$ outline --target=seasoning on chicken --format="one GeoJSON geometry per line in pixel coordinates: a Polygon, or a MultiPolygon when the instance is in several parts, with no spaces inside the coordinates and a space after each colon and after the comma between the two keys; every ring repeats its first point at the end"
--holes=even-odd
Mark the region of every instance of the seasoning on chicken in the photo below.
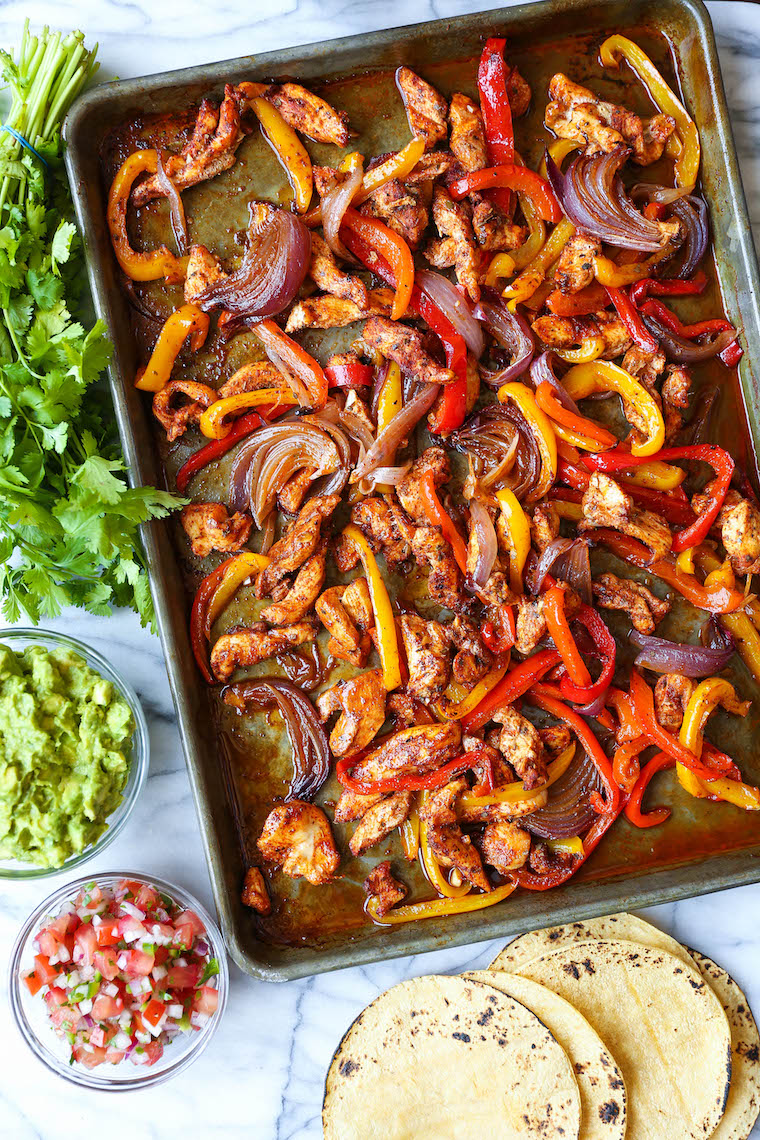
{"type": "Polygon", "coordinates": [[[480,298],[480,283],[482,271],[481,257],[476,243],[472,225],[471,209],[467,201],[455,202],[443,186],[436,185],[433,192],[432,213],[440,238],[431,242],[423,253],[434,266],[443,268],[453,266],[459,284],[463,286],[471,298],[476,301],[480,298]]]}
{"type": "Polygon", "coordinates": [[[384,740],[359,761],[352,774],[357,781],[375,781],[406,774],[421,775],[440,767],[457,756],[461,739],[461,728],[457,722],[445,722],[411,727],[394,734],[384,740]]]}
{"type": "MultiPolygon", "coordinates": [[[[752,502],[733,490],[728,490],[716,521],[721,530],[721,538],[727,555],[736,574],[745,575],[757,573],[760,569],[760,511],[752,502]]],[[[697,515],[701,514],[711,500],[714,483],[707,484],[703,492],[693,496],[691,501],[692,507],[697,515]]]]}
{"type": "Polygon", "coordinates": [[[485,875],[480,854],[470,838],[462,833],[456,811],[456,803],[460,795],[468,789],[465,779],[458,779],[427,795],[420,808],[420,820],[426,824],[428,841],[437,860],[443,868],[455,868],[462,877],[486,893],[492,888],[485,875]]]}
{"type": "Polygon", "coordinates": [[[604,343],[604,348],[601,354],[602,359],[614,359],[626,352],[631,345],[631,338],[625,325],[616,314],[600,311],[589,317],[565,317],[549,314],[540,317],[533,321],[531,327],[542,342],[549,348],[570,348],[591,337],[601,337],[604,343]]]}
{"type": "Polygon", "coordinates": [[[414,800],[413,793],[404,791],[393,793],[368,810],[359,821],[349,842],[351,853],[357,857],[383,840],[394,830],[405,822],[411,810],[414,800]]]}
{"type": "Polygon", "coordinates": [[[531,837],[530,833],[507,819],[497,819],[486,826],[481,842],[481,851],[485,862],[492,866],[502,874],[506,875],[510,872],[524,866],[528,860],[531,844],[531,837]]]}
{"type": "Polygon", "coordinates": [[[594,259],[602,254],[602,244],[600,240],[583,232],[577,232],[565,246],[560,256],[553,279],[555,285],[562,293],[569,294],[576,293],[593,282],[595,274],[594,259]]]}
{"type": "Polygon", "coordinates": [[[389,695],[387,702],[387,710],[392,719],[395,731],[418,725],[435,723],[435,719],[427,706],[403,691],[397,691],[389,695]]]}
{"type": "Polygon", "coordinates": [[[225,278],[226,274],[218,257],[208,250],[206,246],[200,244],[191,246],[188,259],[184,287],[184,298],[187,303],[196,303],[210,287],[219,283],[225,278]]]}
{"type": "Polygon", "coordinates": [[[299,569],[294,581],[284,596],[261,611],[261,619],[269,624],[281,626],[293,624],[301,620],[312,608],[318,597],[324,583],[326,570],[326,544],[323,542],[313,555],[307,559],[299,569]]]}
{"type": "Polygon", "coordinates": [[[256,596],[261,598],[271,595],[274,588],[285,576],[299,569],[315,552],[320,540],[322,523],[332,514],[340,500],[340,495],[335,494],[326,496],[315,496],[306,503],[285,535],[271,547],[269,552],[270,562],[257,580],[256,596]]]}
{"type": "Polygon", "coordinates": [[[593,581],[593,593],[597,604],[603,608],[623,611],[629,614],[634,628],[639,632],[646,635],[653,634],[657,625],[671,610],[671,602],[666,599],[659,599],[646,587],[632,580],[622,579],[611,573],[602,573],[593,581]]]}
{"type": "MultiPolygon", "coordinates": [[[[212,178],[233,166],[236,160],[236,150],[247,132],[241,124],[240,113],[246,102],[233,86],[226,84],[224,100],[218,108],[205,98],[200,106],[191,138],[178,154],[169,156],[164,163],[164,172],[178,191],[212,178]]],[[[133,189],[132,202],[137,209],[155,198],[166,195],[158,175],[152,175],[133,189]]]]}
{"type": "Polygon", "coordinates": [[[190,425],[198,422],[202,414],[217,399],[215,390],[204,384],[184,379],[175,379],[168,382],[153,398],[153,414],[165,429],[168,441],[172,442],[183,435],[190,425]],[[188,403],[177,405],[176,398],[183,395],[187,397],[188,403]]]}
{"type": "Polygon", "coordinates": [[[373,192],[362,206],[359,212],[378,218],[403,237],[412,250],[416,250],[420,243],[427,227],[429,219],[427,207],[421,199],[420,191],[409,184],[393,178],[373,192]]]}
{"type": "Polygon", "coordinates": [[[641,510],[635,506],[632,498],[612,479],[604,473],[593,472],[582,500],[583,521],[578,525],[579,532],[597,527],[610,527],[638,539],[651,548],[655,557],[664,557],[671,549],[672,535],[666,522],[658,515],[650,511],[641,510]]]}
{"type": "Polygon", "coordinates": [[[313,885],[320,885],[333,879],[339,865],[340,859],[327,818],[318,806],[299,800],[293,800],[276,806],[268,815],[257,843],[257,847],[266,861],[281,866],[284,872],[293,877],[303,877],[313,885]]]}
{"type": "Polygon", "coordinates": [[[265,880],[259,868],[250,866],[246,872],[243,888],[241,894],[241,900],[244,905],[263,915],[271,914],[272,906],[265,880]]]}
{"type": "Polygon", "coordinates": [[[402,614],[399,621],[409,672],[409,679],[406,687],[409,694],[425,704],[433,703],[442,695],[448,683],[451,670],[451,653],[448,635],[444,626],[435,621],[427,621],[415,614],[402,614]]]}
{"type": "Polygon", "coordinates": [[[296,514],[300,509],[316,475],[316,468],[307,466],[300,469],[291,476],[277,494],[277,500],[280,510],[290,515],[296,514]]]}
{"type": "Polygon", "coordinates": [[[452,97],[449,108],[450,136],[450,147],[454,156],[467,172],[475,172],[488,166],[485,134],[481,110],[475,101],[458,91],[452,97]]]}
{"type": "Polygon", "coordinates": [[[480,629],[476,623],[462,614],[457,614],[449,628],[451,641],[458,650],[454,658],[452,669],[454,680],[459,684],[469,688],[482,679],[493,665],[493,655],[483,642],[480,629]]]}
{"type": "Polygon", "coordinates": [[[342,756],[352,752],[359,752],[366,748],[374,738],[385,720],[386,693],[380,670],[370,670],[347,681],[341,681],[318,697],[316,703],[321,719],[325,721],[338,710],[341,714],[329,737],[330,748],[334,756],[342,756]]]}
{"type": "Polygon", "coordinates": [[[231,378],[221,385],[216,394],[216,398],[220,399],[265,388],[281,388],[283,383],[282,375],[275,365],[268,361],[262,361],[248,362],[235,371],[231,378]]]}
{"type": "Polygon", "coordinates": [[[434,488],[438,489],[448,482],[451,476],[451,467],[447,451],[442,446],[430,446],[422,453],[399,483],[396,489],[399,501],[412,522],[419,525],[425,525],[429,522],[425,509],[421,483],[428,473],[432,473],[434,488]]]}
{"type": "Polygon", "coordinates": [[[371,640],[367,631],[371,629],[374,620],[366,577],[359,577],[346,586],[333,586],[324,591],[315,603],[315,610],[321,621],[330,634],[327,649],[332,656],[360,667],[365,664],[371,647],[371,640]]]}
{"type": "Polygon", "coordinates": [[[551,501],[547,501],[536,506],[533,511],[531,521],[531,535],[532,543],[539,554],[543,553],[560,534],[560,517],[556,505],[551,501]]]}
{"type": "Polygon", "coordinates": [[[657,720],[666,729],[671,732],[676,733],[680,730],[686,708],[694,690],[694,682],[681,673],[664,674],[659,677],[654,690],[654,703],[657,720]]]}
{"type": "Polygon", "coordinates": [[[530,104],[532,92],[529,84],[522,75],[517,67],[512,67],[507,78],[507,93],[511,111],[513,118],[521,117],[527,113],[530,104]]]}
{"type": "MultiPolygon", "coordinates": [[[[390,497],[369,496],[352,507],[351,518],[367,539],[373,551],[382,551],[390,569],[398,571],[411,556],[411,542],[414,535],[414,527],[396,502],[390,497]]],[[[339,569],[343,572],[351,571],[358,562],[359,557],[353,544],[339,543],[336,547],[336,557],[339,569]]]]}
{"type": "Polygon", "coordinates": [[[527,227],[511,221],[495,202],[479,193],[474,192],[469,195],[469,200],[472,207],[472,227],[474,235],[481,249],[487,252],[511,251],[519,248],[526,241],[527,227]]]}
{"type": "Polygon", "coordinates": [[[520,601],[517,606],[515,650],[524,656],[530,656],[547,632],[546,620],[543,615],[543,600],[539,598],[534,601],[520,601]]]}
{"type": "Polygon", "coordinates": [[[424,349],[422,334],[415,329],[381,316],[372,316],[366,323],[362,335],[364,342],[371,348],[376,349],[384,356],[396,362],[403,373],[412,375],[420,382],[435,384],[446,384],[454,381],[454,372],[436,363],[424,349]]]}
{"type": "Polygon", "coordinates": [[[659,395],[656,391],[656,383],[666,366],[666,359],[664,353],[659,349],[652,353],[646,351],[633,344],[625,354],[621,363],[622,368],[641,381],[644,386],[659,400],[659,395]]]}
{"type": "Polygon", "coordinates": [[[334,818],[336,822],[352,822],[361,818],[369,809],[382,801],[385,797],[385,793],[373,793],[365,795],[359,794],[345,787],[334,810],[334,818]]]}
{"type": "Polygon", "coordinates": [[[672,443],[683,424],[683,411],[688,408],[690,398],[692,382],[690,373],[687,367],[682,364],[668,365],[667,373],[660,390],[662,402],[666,444],[672,443]]]}
{"type": "Polygon", "coordinates": [[[212,550],[228,553],[240,550],[248,540],[252,523],[251,517],[238,511],[230,515],[223,503],[198,502],[186,505],[182,510],[180,518],[183,527],[190,541],[193,553],[200,558],[206,558],[212,550]]]}
{"type": "Polygon", "coordinates": [[[416,531],[412,543],[412,552],[417,563],[428,568],[428,588],[430,597],[444,608],[456,611],[463,605],[461,590],[461,575],[450,545],[443,537],[437,528],[419,526],[416,531]]]}
{"type": "Polygon", "coordinates": [[[391,871],[391,865],[389,860],[385,860],[376,866],[366,879],[363,885],[369,900],[374,900],[376,913],[381,917],[388,913],[394,906],[405,898],[408,892],[406,886],[394,877],[391,871]]]}
{"type": "Polygon", "coordinates": [[[499,735],[499,750],[523,782],[524,790],[529,791],[545,783],[547,776],[546,754],[543,743],[535,726],[510,705],[505,705],[494,711],[492,718],[496,723],[502,725],[499,735]]]}
{"type": "Polygon", "coordinates": [[[368,290],[361,278],[346,272],[339,267],[332,251],[327,243],[319,234],[312,232],[311,239],[311,258],[309,274],[314,283],[325,293],[351,302],[363,311],[369,308],[368,290]]]}
{"type": "Polygon", "coordinates": [[[556,73],[549,84],[549,96],[552,101],[547,105],[544,124],[560,138],[575,139],[585,143],[588,154],[608,153],[621,144],[632,148],[632,160],[640,165],[649,165],[661,157],[666,143],[675,130],[675,120],[669,116],[660,113],[645,121],[622,106],[604,101],[588,89],[572,81],[562,73],[556,73]]]}
{"type": "Polygon", "coordinates": [[[368,301],[366,307],[361,307],[351,300],[341,298],[328,293],[320,294],[297,301],[291,308],[285,328],[288,333],[307,328],[318,328],[322,329],[343,327],[363,319],[383,317],[390,312],[392,301],[392,293],[387,289],[368,290],[368,301]]]}
{"type": "Polygon", "coordinates": [[[446,100],[434,88],[408,67],[402,66],[396,70],[396,82],[404,102],[410,129],[413,135],[424,138],[426,148],[430,149],[447,138],[447,122],[448,108],[446,100]]]}
{"type": "Polygon", "coordinates": [[[212,649],[210,661],[214,676],[220,681],[227,681],[237,668],[251,666],[278,654],[314,640],[316,629],[314,621],[307,619],[290,626],[268,629],[264,622],[256,622],[249,628],[238,630],[221,636],[212,649]]]}
{"type": "Polygon", "coordinates": [[[436,178],[447,174],[456,165],[454,155],[447,151],[437,151],[433,152],[427,151],[421,157],[417,164],[404,178],[404,183],[409,186],[417,186],[421,184],[429,184],[436,178]]]}
{"type": "Polygon", "coordinates": [[[346,112],[338,111],[325,101],[299,84],[290,82],[270,86],[264,97],[275,107],[290,126],[317,142],[333,144],[343,148],[348,144],[351,134],[348,125],[349,116],[346,112]]]}

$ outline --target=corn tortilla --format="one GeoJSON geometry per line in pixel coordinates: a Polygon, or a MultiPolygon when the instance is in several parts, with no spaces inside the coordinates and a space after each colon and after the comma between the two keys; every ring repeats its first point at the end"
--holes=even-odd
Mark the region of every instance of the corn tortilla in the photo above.
{"type": "Polygon", "coordinates": [[[622,1074],[613,1057],[599,1036],[586,1019],[562,997],[543,986],[519,975],[490,970],[470,972],[462,976],[491,985],[519,1001],[534,1013],[548,1028],[565,1051],[573,1067],[580,1092],[581,1106],[580,1140],[624,1140],[626,1133],[626,1090],[622,1074]]]}
{"type": "Polygon", "coordinates": [[[493,987],[459,977],[429,976],[405,981],[375,999],[351,1025],[337,1049],[327,1074],[323,1110],[325,1140],[478,1140],[500,1136],[512,1140],[578,1140],[581,1099],[570,1062],[555,1038],[535,1015],[518,1002],[493,987]]]}
{"type": "Polygon", "coordinates": [[[711,1136],[724,1112],[731,1074],[731,1036],[724,1008],[697,968],[664,951],[625,941],[584,941],[552,951],[521,965],[519,973],[559,993],[585,1016],[614,1055],[623,1074],[628,1095],[628,1117],[627,1140],[703,1140],[711,1136]]]}

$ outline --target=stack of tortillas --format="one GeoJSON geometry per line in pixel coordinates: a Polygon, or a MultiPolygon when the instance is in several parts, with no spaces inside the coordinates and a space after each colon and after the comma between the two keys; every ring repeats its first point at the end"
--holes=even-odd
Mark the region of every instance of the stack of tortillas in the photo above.
{"type": "Polygon", "coordinates": [[[708,958],[683,946],[641,919],[623,914],[527,933],[509,944],[488,969],[456,977],[428,976],[403,982],[373,1001],[347,1030],[327,1074],[323,1119],[326,1140],[625,1140],[747,1140],[760,1111],[760,1037],[746,999],[733,979],[708,958]]]}

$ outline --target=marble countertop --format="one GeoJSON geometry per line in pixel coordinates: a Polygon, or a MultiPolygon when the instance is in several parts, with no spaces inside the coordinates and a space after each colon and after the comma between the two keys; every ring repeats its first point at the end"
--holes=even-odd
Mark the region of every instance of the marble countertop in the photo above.
{"type": "MultiPolygon", "coordinates": [[[[117,1099],[81,1090],[50,1076],[25,1048],[11,1023],[4,994],[0,1010],[0,1135],[7,1140],[55,1140],[105,1125],[109,1140],[171,1140],[184,1135],[265,1140],[317,1140],[321,1135],[320,1116],[323,1078],[331,1054],[350,1022],[379,992],[411,975],[481,968],[494,956],[496,944],[481,944],[334,973],[283,985],[256,982],[233,967],[228,1011],[214,1041],[197,1064],[169,1084],[117,1099]]],[[[0,45],[16,44],[24,18],[63,28],[82,27],[90,41],[99,40],[102,77],[126,77],[376,29],[496,7],[486,0],[344,0],[204,0],[55,0],[4,0],[0,7],[0,45]]],[[[132,681],[141,698],[150,724],[152,752],[149,780],[127,828],[102,857],[85,866],[91,873],[116,868],[143,869],[183,885],[213,910],[211,892],[159,643],[124,611],[106,620],[71,612],[50,625],[92,644],[132,681]]],[[[760,1015],[760,889],[758,885],[650,909],[645,915],[678,939],[707,953],[734,974],[760,1015]]],[[[716,28],[722,68],[756,240],[760,239],[760,5],[725,1],[708,4],[716,28]]],[[[0,885],[0,961],[5,962],[21,922],[52,888],[50,883],[0,885]]]]}

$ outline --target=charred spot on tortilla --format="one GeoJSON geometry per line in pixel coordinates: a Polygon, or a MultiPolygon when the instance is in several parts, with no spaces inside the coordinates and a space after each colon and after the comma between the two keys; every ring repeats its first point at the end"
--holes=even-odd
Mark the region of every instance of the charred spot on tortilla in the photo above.
{"type": "Polygon", "coordinates": [[[614,1102],[607,1102],[599,1108],[599,1116],[603,1123],[611,1123],[617,1120],[619,1114],[620,1108],[618,1104],[614,1102]]]}

